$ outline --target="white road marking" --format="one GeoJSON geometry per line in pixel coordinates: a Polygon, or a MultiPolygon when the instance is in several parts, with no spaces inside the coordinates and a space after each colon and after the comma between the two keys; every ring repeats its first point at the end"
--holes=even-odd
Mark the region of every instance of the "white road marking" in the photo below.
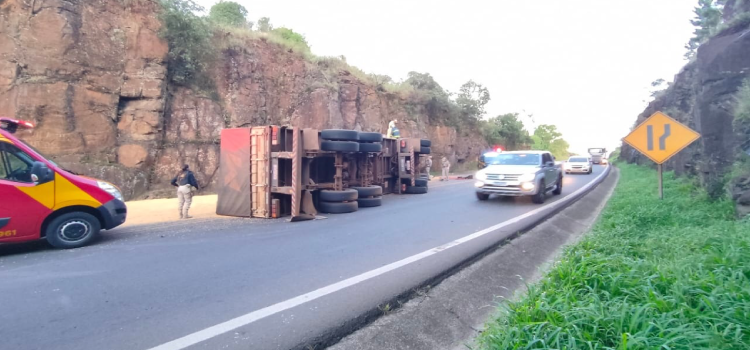
{"type": "MultiPolygon", "coordinates": [[[[515,223],[549,209],[561,205],[564,201],[558,200],[551,203],[516,217],[448,243],[417,254],[381,267],[321,288],[246,314],[152,348],[148,350],[180,350],[252,323],[262,319],[333,293],[384,274],[451,248],[470,241],[515,223]]],[[[578,195],[587,190],[600,180],[607,172],[603,171],[595,179],[576,191],[562,198],[578,195]]]]}

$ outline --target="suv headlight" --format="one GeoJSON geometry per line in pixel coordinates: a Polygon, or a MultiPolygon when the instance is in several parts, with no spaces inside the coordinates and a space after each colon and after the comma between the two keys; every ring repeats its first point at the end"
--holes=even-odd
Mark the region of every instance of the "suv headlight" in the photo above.
{"type": "Polygon", "coordinates": [[[532,181],[536,178],[536,174],[534,173],[526,173],[528,174],[523,174],[519,177],[519,181],[523,182],[527,182],[532,181]]]}
{"type": "Polygon", "coordinates": [[[476,181],[477,180],[484,181],[488,178],[487,177],[486,173],[482,172],[477,172],[475,176],[476,181]]]}
{"type": "Polygon", "coordinates": [[[121,201],[124,201],[123,197],[120,191],[113,185],[107,182],[99,181],[97,181],[97,183],[98,187],[111,195],[117,199],[121,201]]]}

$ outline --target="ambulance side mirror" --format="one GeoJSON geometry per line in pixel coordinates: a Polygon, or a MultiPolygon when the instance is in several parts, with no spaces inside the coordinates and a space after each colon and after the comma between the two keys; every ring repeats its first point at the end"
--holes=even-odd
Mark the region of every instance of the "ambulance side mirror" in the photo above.
{"type": "Polygon", "coordinates": [[[38,185],[50,182],[54,180],[54,173],[47,165],[42,162],[37,161],[33,163],[31,171],[32,180],[38,185]]]}

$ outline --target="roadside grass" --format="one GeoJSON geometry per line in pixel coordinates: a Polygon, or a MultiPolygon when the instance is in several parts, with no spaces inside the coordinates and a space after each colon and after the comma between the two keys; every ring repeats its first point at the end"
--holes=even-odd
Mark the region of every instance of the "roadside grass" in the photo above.
{"type": "Polygon", "coordinates": [[[527,293],[519,300],[502,305],[497,319],[489,323],[476,344],[482,349],[750,349],[750,220],[735,221],[730,201],[711,201],[703,191],[669,173],[665,174],[663,202],[656,197],[656,172],[649,168],[630,165],[618,165],[621,172],[620,181],[602,216],[589,235],[565,251],[561,259],[541,281],[529,287],[527,293]]]}

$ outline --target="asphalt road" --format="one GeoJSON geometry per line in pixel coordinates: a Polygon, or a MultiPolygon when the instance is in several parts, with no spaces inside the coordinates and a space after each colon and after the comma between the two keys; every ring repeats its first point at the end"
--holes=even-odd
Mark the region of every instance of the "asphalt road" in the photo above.
{"type": "Polygon", "coordinates": [[[562,196],[549,196],[542,207],[525,198],[510,199],[494,198],[483,203],[475,199],[471,181],[461,180],[433,184],[428,195],[385,196],[383,207],[365,208],[353,214],[329,215],[327,219],[295,223],[284,220],[224,219],[185,221],[111,230],[94,246],[68,251],[49,250],[42,242],[0,247],[0,337],[3,349],[93,349],[149,349],[162,345],[161,349],[203,349],[285,349],[301,347],[341,327],[357,325],[357,317],[404,293],[508,236],[533,217],[522,216],[563,198],[597,177],[604,169],[597,166],[593,175],[566,175],[562,196]],[[483,229],[486,234],[458,245],[450,243],[483,229]],[[514,217],[518,220],[496,229],[484,230],[514,217]],[[438,246],[429,254],[417,255],[438,246]],[[394,262],[407,259],[394,268],[394,262]]]}

